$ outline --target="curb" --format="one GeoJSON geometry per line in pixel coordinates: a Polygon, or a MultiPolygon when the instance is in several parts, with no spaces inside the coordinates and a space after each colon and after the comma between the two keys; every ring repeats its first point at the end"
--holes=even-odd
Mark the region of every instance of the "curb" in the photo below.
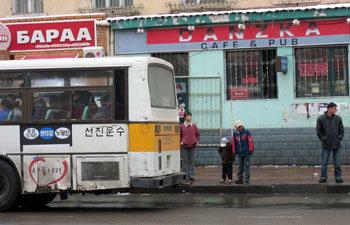
{"type": "Polygon", "coordinates": [[[190,193],[213,194],[225,194],[223,193],[232,194],[238,193],[245,194],[339,194],[350,193],[350,184],[288,184],[255,184],[251,185],[245,185],[223,186],[197,186],[187,185],[155,189],[139,189],[141,188],[126,189],[125,192],[136,193],[164,194],[173,194],[190,193]]]}

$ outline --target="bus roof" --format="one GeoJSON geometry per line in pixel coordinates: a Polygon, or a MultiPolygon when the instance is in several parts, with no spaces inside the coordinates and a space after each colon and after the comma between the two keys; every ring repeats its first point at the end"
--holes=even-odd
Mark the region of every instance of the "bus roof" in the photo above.
{"type": "Polygon", "coordinates": [[[63,58],[53,59],[45,59],[23,60],[0,60],[0,71],[36,70],[49,69],[53,69],[60,68],[58,69],[81,68],[88,68],[111,67],[128,67],[142,63],[147,63],[145,64],[154,63],[158,63],[163,64],[173,69],[173,65],[161,59],[156,58],[147,56],[116,56],[114,57],[90,58],[69,58],[61,59],[63,58]]]}

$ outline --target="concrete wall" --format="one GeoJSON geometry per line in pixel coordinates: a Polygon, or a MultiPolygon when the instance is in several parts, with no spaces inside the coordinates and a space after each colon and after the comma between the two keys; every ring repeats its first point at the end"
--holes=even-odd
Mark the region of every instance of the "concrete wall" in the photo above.
{"type": "Polygon", "coordinates": [[[91,1],[89,0],[60,0],[58,5],[58,1],[44,0],[44,12],[48,14],[49,15],[71,14],[78,13],[80,9],[90,9],[91,7],[91,1]]]}
{"type": "MultiPolygon", "coordinates": [[[[255,150],[251,159],[252,165],[320,165],[321,161],[321,154],[322,150],[321,145],[316,136],[315,128],[271,128],[269,129],[251,129],[254,140],[255,150]]],[[[196,150],[196,165],[220,165],[221,161],[217,151],[217,147],[198,147],[196,150]]],[[[344,164],[350,164],[350,129],[349,127],[345,129],[345,135],[342,142],[341,155],[341,162],[344,164]]],[[[207,144],[216,142],[218,145],[220,138],[218,129],[214,135],[212,131],[201,130],[201,144],[207,144]]],[[[230,137],[231,135],[231,130],[224,130],[223,135],[230,137]]],[[[330,160],[330,164],[332,164],[332,160],[330,160]]]]}
{"type": "Polygon", "coordinates": [[[11,15],[11,0],[1,0],[0,3],[0,18],[3,17],[5,17],[11,15]]]}

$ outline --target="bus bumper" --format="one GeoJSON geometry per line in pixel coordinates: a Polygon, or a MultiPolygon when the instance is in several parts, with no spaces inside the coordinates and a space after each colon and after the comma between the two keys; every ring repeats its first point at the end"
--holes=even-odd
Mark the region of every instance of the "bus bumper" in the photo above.
{"type": "Polygon", "coordinates": [[[181,184],[185,181],[185,174],[183,173],[176,173],[174,174],[161,176],[144,178],[146,177],[132,177],[131,180],[131,187],[136,188],[152,188],[154,189],[159,188],[163,188],[167,187],[174,186],[181,184]]]}

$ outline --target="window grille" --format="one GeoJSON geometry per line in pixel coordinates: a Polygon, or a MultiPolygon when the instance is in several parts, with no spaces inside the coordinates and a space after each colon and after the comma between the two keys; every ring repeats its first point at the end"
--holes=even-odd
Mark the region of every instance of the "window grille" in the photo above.
{"type": "Polygon", "coordinates": [[[296,97],[315,97],[338,96],[349,96],[348,81],[348,67],[347,46],[335,46],[333,47],[317,47],[299,48],[295,50],[296,66],[296,97]]]}
{"type": "Polygon", "coordinates": [[[227,100],[268,99],[277,98],[277,80],[275,68],[276,49],[271,50],[259,50],[237,51],[228,51],[226,54],[227,90],[227,100]]]}

